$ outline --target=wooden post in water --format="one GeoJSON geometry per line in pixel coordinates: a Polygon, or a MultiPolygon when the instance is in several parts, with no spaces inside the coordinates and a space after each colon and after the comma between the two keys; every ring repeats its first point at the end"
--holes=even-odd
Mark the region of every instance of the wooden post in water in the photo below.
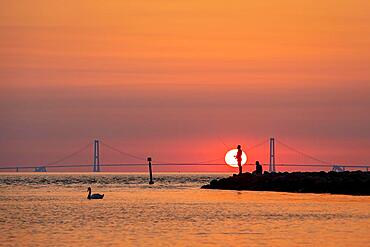
{"type": "Polygon", "coordinates": [[[149,173],[150,179],[149,184],[154,184],[152,173],[152,162],[151,164],[152,159],[153,158],[149,157],[147,159],[149,167],[149,173]]]}

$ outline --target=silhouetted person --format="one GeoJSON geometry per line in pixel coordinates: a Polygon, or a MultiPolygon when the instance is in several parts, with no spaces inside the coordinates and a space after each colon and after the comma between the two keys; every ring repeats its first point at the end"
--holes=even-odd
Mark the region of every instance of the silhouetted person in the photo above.
{"type": "Polygon", "coordinates": [[[263,171],[262,165],[258,162],[260,161],[256,161],[256,169],[254,173],[258,175],[261,175],[263,171]]]}
{"type": "Polygon", "coordinates": [[[238,149],[237,154],[235,157],[237,159],[239,170],[239,175],[242,174],[242,152],[241,145],[238,145],[237,148],[238,149]]]}

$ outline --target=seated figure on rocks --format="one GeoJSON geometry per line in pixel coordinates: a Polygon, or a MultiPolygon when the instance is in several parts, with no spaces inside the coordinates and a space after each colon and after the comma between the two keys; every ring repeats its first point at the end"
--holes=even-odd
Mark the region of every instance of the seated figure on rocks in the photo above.
{"type": "Polygon", "coordinates": [[[256,161],[256,170],[252,172],[254,173],[251,174],[261,175],[263,171],[262,166],[259,162],[260,161],[256,161]]]}

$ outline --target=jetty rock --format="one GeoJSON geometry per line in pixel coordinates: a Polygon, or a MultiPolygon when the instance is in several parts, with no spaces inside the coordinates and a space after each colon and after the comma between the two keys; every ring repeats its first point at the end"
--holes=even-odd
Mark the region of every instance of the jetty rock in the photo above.
{"type": "Polygon", "coordinates": [[[235,174],[230,177],[217,180],[213,180],[207,185],[202,186],[201,188],[206,189],[239,190],[264,191],[289,192],[304,193],[326,193],[335,194],[358,195],[370,195],[370,172],[355,171],[333,172],[335,171],[325,172],[294,172],[290,173],[286,172],[280,173],[274,173],[264,172],[264,174],[258,175],[248,173],[244,173],[240,175],[235,174]]]}

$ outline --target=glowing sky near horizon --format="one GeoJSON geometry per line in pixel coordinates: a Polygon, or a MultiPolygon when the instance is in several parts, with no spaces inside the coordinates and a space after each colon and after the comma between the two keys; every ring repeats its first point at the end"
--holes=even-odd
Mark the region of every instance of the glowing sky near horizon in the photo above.
{"type": "MultiPolygon", "coordinates": [[[[0,164],[16,164],[43,163],[54,160],[98,138],[128,152],[144,156],[150,155],[166,161],[188,161],[209,160],[223,156],[226,150],[239,144],[246,148],[272,136],[299,149],[331,162],[361,164],[370,163],[370,2],[358,0],[297,1],[293,0],[252,1],[146,0],[124,1],[22,1],[3,1],[0,13],[0,164]]],[[[277,161],[314,163],[277,146],[277,161]]],[[[267,161],[266,148],[247,153],[251,162],[258,160],[267,161]]],[[[102,162],[116,162],[133,161],[127,158],[108,153],[102,162]]],[[[92,159],[89,155],[70,162],[86,162],[92,159]]]]}

